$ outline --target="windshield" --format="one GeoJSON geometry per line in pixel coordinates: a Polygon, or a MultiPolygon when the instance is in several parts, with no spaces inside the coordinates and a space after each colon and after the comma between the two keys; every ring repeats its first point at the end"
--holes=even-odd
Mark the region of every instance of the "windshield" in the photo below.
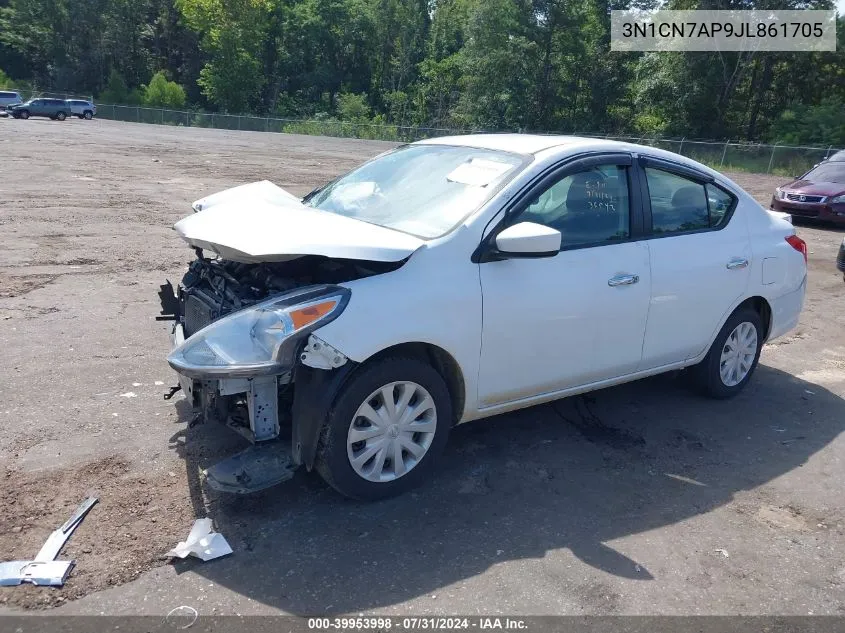
{"type": "Polygon", "coordinates": [[[802,177],[804,179],[818,182],[845,183],[845,162],[830,162],[821,164],[816,167],[802,177]]]}
{"type": "Polygon", "coordinates": [[[498,187],[514,176],[523,160],[521,156],[503,152],[456,146],[436,145],[409,145],[378,157],[328,185],[306,201],[312,207],[430,239],[449,232],[487,200],[498,187]]]}

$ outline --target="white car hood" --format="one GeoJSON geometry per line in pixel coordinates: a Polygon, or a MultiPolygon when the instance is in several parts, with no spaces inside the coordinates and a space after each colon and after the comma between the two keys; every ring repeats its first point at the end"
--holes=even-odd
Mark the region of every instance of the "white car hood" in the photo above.
{"type": "Polygon", "coordinates": [[[328,257],[378,261],[401,261],[425,243],[422,239],[390,229],[303,205],[299,199],[268,181],[262,181],[229,189],[200,199],[191,205],[198,211],[173,225],[176,231],[189,245],[214,252],[224,259],[247,263],[283,261],[305,255],[319,255],[328,257]]]}
{"type": "Polygon", "coordinates": [[[283,204],[291,202],[299,203],[300,199],[268,180],[264,180],[230,188],[199,199],[192,204],[194,211],[204,210],[221,203],[235,201],[245,202],[249,200],[261,200],[272,203],[283,204]]]}

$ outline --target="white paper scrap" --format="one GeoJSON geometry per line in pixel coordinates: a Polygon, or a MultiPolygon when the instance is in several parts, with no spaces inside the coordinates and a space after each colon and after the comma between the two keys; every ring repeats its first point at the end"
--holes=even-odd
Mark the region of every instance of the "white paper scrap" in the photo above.
{"type": "Polygon", "coordinates": [[[447,177],[448,181],[474,186],[485,187],[513,167],[512,165],[495,161],[475,158],[461,164],[449,173],[447,177]]]}
{"type": "Polygon", "coordinates": [[[204,518],[195,521],[186,541],[179,543],[167,553],[168,556],[182,558],[192,555],[205,561],[231,554],[233,551],[222,534],[213,532],[212,519],[204,518]]]}

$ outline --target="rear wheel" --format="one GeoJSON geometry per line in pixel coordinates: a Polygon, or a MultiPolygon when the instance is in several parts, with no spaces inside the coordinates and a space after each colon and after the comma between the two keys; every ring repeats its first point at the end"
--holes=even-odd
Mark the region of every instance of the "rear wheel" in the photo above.
{"type": "Polygon", "coordinates": [[[447,440],[452,420],[451,402],[445,381],[431,365],[414,357],[397,356],[384,358],[362,368],[354,374],[341,393],[326,420],[317,461],[317,469],[325,481],[344,495],[355,499],[372,500],[393,496],[415,486],[429,475],[447,440]]]}
{"type": "Polygon", "coordinates": [[[741,391],[750,379],[758,363],[764,336],[761,318],[757,311],[750,308],[741,308],[732,314],[721,329],[704,360],[690,369],[694,385],[704,394],[713,398],[722,399],[733,397],[741,391]]]}
{"type": "Polygon", "coordinates": [[[62,111],[56,113],[55,118],[60,121],[64,121],[66,118],[66,113],[62,111]]]}

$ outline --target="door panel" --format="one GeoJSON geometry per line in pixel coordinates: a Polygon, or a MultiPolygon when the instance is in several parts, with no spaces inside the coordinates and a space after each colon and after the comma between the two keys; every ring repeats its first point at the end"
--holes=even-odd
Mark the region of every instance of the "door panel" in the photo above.
{"type": "Polygon", "coordinates": [[[752,254],[746,222],[739,208],[730,213],[736,201],[723,191],[712,184],[696,183],[659,174],[644,177],[649,190],[650,214],[654,221],[655,235],[649,242],[652,282],[651,298],[640,369],[644,370],[682,361],[696,356],[705,350],[725,313],[745,294],[748,284],[752,254]]]}
{"type": "Polygon", "coordinates": [[[634,372],[641,359],[643,337],[651,293],[648,244],[631,240],[631,217],[640,212],[638,199],[629,197],[629,173],[626,167],[610,165],[570,170],[546,180],[525,196],[525,202],[495,231],[522,221],[538,222],[561,231],[563,249],[553,257],[482,262],[479,266],[483,300],[482,348],[479,375],[479,398],[482,408],[552,392],[634,372]]]}
{"type": "Polygon", "coordinates": [[[554,258],[530,260],[516,259],[481,264],[483,304],[482,350],[479,382],[481,406],[490,406],[635,372],[640,361],[650,293],[649,253],[645,242],[632,242],[621,244],[560,252],[554,258]],[[609,280],[625,274],[639,276],[636,283],[610,287],[609,280]]]}

